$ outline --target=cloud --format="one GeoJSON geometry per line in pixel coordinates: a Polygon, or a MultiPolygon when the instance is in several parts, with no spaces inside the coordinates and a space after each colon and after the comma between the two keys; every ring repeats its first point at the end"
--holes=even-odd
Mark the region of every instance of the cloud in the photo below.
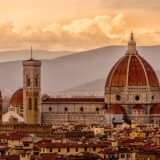
{"type": "Polygon", "coordinates": [[[126,44],[128,40],[129,35],[132,29],[135,33],[137,43],[145,45],[150,44],[160,44],[160,32],[151,28],[139,27],[134,27],[130,28],[130,24],[127,21],[124,14],[120,13],[115,16],[106,15],[102,15],[96,16],[92,18],[88,18],[76,19],[68,23],[52,23],[45,26],[38,27],[28,26],[24,28],[24,29],[20,31],[16,31],[14,26],[11,22],[3,24],[0,24],[0,50],[13,49],[21,49],[27,48],[32,45],[36,48],[42,49],[57,50],[82,50],[94,48],[103,46],[107,45],[118,44],[126,44]]]}
{"type": "Polygon", "coordinates": [[[101,0],[101,6],[105,8],[111,7],[119,9],[131,9],[131,8],[135,10],[138,9],[154,9],[159,10],[160,5],[160,1],[158,0],[151,0],[153,1],[149,0],[111,0],[113,1],[109,0],[101,0]]]}

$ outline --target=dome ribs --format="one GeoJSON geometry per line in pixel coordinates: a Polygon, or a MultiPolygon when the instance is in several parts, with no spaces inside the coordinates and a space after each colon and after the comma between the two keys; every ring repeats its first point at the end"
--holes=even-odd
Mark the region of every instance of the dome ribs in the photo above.
{"type": "Polygon", "coordinates": [[[12,96],[9,103],[9,106],[17,107],[18,105],[18,107],[23,106],[23,89],[18,89],[12,96]]]}
{"type": "Polygon", "coordinates": [[[117,62],[111,70],[108,76],[106,83],[106,87],[120,87],[137,86],[146,86],[155,87],[159,87],[159,84],[158,79],[155,73],[155,72],[148,62],[145,61],[142,57],[137,54],[138,55],[127,55],[123,57],[117,62]]]}
{"type": "Polygon", "coordinates": [[[141,60],[142,61],[146,71],[148,77],[149,85],[155,87],[159,86],[159,82],[154,70],[152,68],[150,64],[146,62],[146,60],[140,56],[139,56],[141,60]]]}
{"type": "Polygon", "coordinates": [[[140,62],[136,56],[132,56],[130,62],[128,77],[128,86],[147,86],[147,80],[146,76],[144,72],[144,70],[141,63],[140,62]]]}
{"type": "Polygon", "coordinates": [[[111,82],[111,86],[118,87],[125,86],[126,80],[127,70],[128,60],[129,56],[126,56],[117,66],[114,71],[114,73],[113,73],[111,78],[113,78],[109,81],[111,82]]]}

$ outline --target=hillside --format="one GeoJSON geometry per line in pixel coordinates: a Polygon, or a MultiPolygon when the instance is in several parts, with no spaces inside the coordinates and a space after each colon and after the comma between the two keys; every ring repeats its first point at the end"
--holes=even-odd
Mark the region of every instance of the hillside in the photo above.
{"type": "MultiPolygon", "coordinates": [[[[83,52],[73,54],[67,53],[60,55],[56,58],[53,59],[49,56],[44,55],[46,54],[40,56],[39,59],[43,59],[42,62],[42,93],[52,94],[56,92],[65,91],[69,89],[76,90],[80,87],[83,91],[86,90],[94,90],[96,89],[95,85],[89,84],[89,82],[93,82],[100,79],[106,79],[107,75],[109,71],[113,65],[121,56],[125,54],[126,46],[108,46],[110,47],[105,47],[83,52]]],[[[0,72],[1,76],[0,81],[0,88],[4,94],[11,94],[17,89],[22,86],[22,65],[18,58],[17,61],[6,62],[0,63],[0,72]]],[[[155,70],[160,70],[160,65],[159,61],[160,57],[160,46],[146,46],[142,47],[138,47],[139,53],[152,65],[155,70]]],[[[96,82],[98,89],[104,86],[104,84],[97,84],[100,83],[105,83],[102,81],[98,81],[100,82],[96,82]]],[[[39,52],[37,50],[37,58],[39,52]]],[[[51,54],[47,50],[46,53],[51,54]]]]}

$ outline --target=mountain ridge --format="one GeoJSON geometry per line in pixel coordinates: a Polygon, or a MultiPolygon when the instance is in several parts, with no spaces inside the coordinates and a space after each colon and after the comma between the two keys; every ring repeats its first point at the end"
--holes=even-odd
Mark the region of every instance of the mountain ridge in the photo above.
{"type": "MultiPolygon", "coordinates": [[[[119,45],[118,46],[114,45],[115,46],[108,46],[82,52],[70,53],[63,53],[61,55],[55,54],[59,56],[53,58],[49,57],[46,59],[48,55],[43,56],[46,52],[42,54],[42,93],[52,94],[67,90],[80,85],[100,79],[106,79],[109,71],[119,58],[124,55],[127,48],[127,46],[123,46],[119,45]]],[[[11,95],[17,89],[22,86],[22,60],[18,59],[23,57],[17,57],[17,60],[6,62],[0,63],[0,76],[1,74],[0,83],[0,89],[3,94],[11,95]]],[[[159,61],[160,57],[159,50],[160,52],[160,45],[157,46],[153,46],[137,47],[138,52],[139,51],[140,55],[144,57],[153,67],[157,72],[159,76],[160,65],[159,61]],[[153,55],[154,52],[154,57],[153,55]]],[[[38,52],[36,52],[35,57],[38,56],[38,52]]],[[[0,58],[1,60],[1,53],[0,58]]]]}

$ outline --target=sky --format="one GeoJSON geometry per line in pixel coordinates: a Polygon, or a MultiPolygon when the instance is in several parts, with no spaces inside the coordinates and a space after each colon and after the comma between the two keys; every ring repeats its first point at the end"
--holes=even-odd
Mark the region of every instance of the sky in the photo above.
{"type": "Polygon", "coordinates": [[[111,45],[125,45],[127,42],[132,30],[138,45],[155,45],[160,44],[160,0],[86,0],[15,0],[0,0],[0,50],[27,49],[32,45],[35,49],[59,50],[65,50],[80,51],[111,45]]]}

